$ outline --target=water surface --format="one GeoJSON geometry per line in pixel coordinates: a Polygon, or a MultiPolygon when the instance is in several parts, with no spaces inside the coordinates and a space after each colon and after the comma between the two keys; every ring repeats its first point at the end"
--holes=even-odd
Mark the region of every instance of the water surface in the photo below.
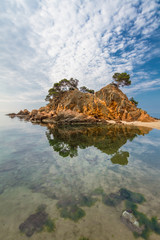
{"type": "MultiPolygon", "coordinates": [[[[0,137],[0,239],[10,240],[29,239],[26,235],[20,232],[19,227],[29,216],[35,213],[37,208],[43,204],[46,206],[45,210],[49,217],[54,222],[55,227],[53,232],[49,232],[44,229],[39,232],[34,232],[30,238],[34,240],[39,239],[74,240],[80,240],[83,236],[91,240],[105,240],[109,239],[124,240],[131,240],[135,238],[131,230],[122,222],[120,217],[125,207],[124,201],[115,206],[104,205],[103,196],[112,193],[116,193],[122,188],[141,194],[145,197],[146,201],[138,205],[138,210],[146,215],[149,219],[155,215],[160,220],[160,193],[159,189],[160,183],[160,131],[147,128],[121,125],[93,126],[77,126],[59,127],[51,125],[45,126],[36,125],[17,119],[11,119],[1,114],[0,137]],[[79,212],[75,217],[75,211],[79,212]],[[71,209],[72,213],[68,213],[71,209]]],[[[149,239],[159,240],[160,236],[152,232],[149,239]]]]}

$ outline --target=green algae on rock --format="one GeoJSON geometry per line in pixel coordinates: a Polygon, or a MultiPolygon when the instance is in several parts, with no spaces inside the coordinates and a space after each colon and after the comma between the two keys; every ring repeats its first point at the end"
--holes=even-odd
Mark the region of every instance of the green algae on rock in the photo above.
{"type": "Polygon", "coordinates": [[[142,194],[133,192],[127,189],[123,188],[121,188],[118,192],[114,193],[110,193],[109,195],[105,194],[102,195],[102,199],[103,203],[107,205],[112,207],[116,206],[125,200],[126,209],[122,214],[121,218],[124,224],[134,233],[135,237],[141,237],[147,240],[149,237],[151,231],[155,232],[155,233],[160,235],[160,225],[158,222],[156,217],[152,217],[150,220],[144,213],[137,211],[138,206],[135,204],[142,204],[145,200],[144,196],[142,194]]]}
{"type": "Polygon", "coordinates": [[[134,203],[142,203],[146,200],[145,199],[142,194],[133,192],[128,190],[124,188],[121,188],[118,192],[114,193],[110,193],[109,195],[105,194],[103,194],[102,199],[103,203],[110,206],[115,206],[122,202],[123,200],[127,200],[134,203]]]}
{"type": "Polygon", "coordinates": [[[133,192],[124,188],[121,188],[119,192],[120,192],[121,199],[123,200],[127,200],[134,203],[138,203],[140,204],[144,202],[145,200],[144,196],[142,194],[133,192]]]}
{"type": "Polygon", "coordinates": [[[98,200],[94,198],[93,198],[90,196],[83,195],[79,197],[81,198],[78,200],[78,204],[81,206],[85,206],[90,207],[94,205],[94,203],[98,200]]]}
{"type": "Polygon", "coordinates": [[[54,221],[49,218],[48,218],[46,222],[45,223],[45,229],[49,232],[53,232],[55,230],[55,226],[54,221]]]}
{"type": "Polygon", "coordinates": [[[71,206],[64,208],[63,207],[60,211],[60,216],[64,218],[69,218],[69,219],[74,221],[76,222],[80,219],[85,216],[85,211],[76,205],[75,206],[71,206]]]}
{"type": "Polygon", "coordinates": [[[85,216],[85,211],[81,208],[79,207],[86,206],[84,207],[89,207],[93,206],[97,199],[92,197],[93,196],[87,195],[89,196],[81,194],[77,199],[73,197],[69,197],[62,199],[57,202],[57,208],[61,209],[60,210],[60,216],[64,218],[68,218],[74,221],[78,221],[81,218],[85,216]]]}
{"type": "Polygon", "coordinates": [[[116,193],[112,193],[108,195],[107,194],[103,194],[102,198],[102,202],[106,205],[111,206],[116,206],[121,203],[122,199],[120,195],[116,193]]]}

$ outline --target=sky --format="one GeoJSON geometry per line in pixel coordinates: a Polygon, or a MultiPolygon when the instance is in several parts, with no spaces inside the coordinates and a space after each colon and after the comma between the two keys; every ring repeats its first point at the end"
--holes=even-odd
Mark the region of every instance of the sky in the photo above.
{"type": "Polygon", "coordinates": [[[30,109],[37,108],[46,104],[44,100],[49,88],[55,83],[65,78],[69,79],[72,77],[79,80],[79,87],[84,85],[96,91],[112,82],[112,77],[115,72],[127,72],[131,77],[131,86],[121,89],[129,98],[133,97],[139,102],[138,106],[150,113],[160,113],[160,0],[64,0],[0,0],[0,112],[14,112],[26,108],[30,109]]]}

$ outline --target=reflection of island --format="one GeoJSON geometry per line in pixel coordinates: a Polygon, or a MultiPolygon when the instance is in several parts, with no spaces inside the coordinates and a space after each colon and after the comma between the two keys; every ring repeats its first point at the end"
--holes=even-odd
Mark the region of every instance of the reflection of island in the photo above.
{"type": "Polygon", "coordinates": [[[53,126],[55,127],[48,126],[48,130],[46,133],[50,146],[53,146],[54,151],[58,152],[60,156],[65,157],[69,156],[74,157],[78,155],[78,147],[84,149],[90,146],[93,146],[100,150],[108,155],[112,155],[111,158],[112,163],[117,164],[126,165],[128,162],[129,153],[119,150],[125,143],[126,145],[127,140],[131,141],[138,135],[143,135],[149,133],[150,129],[141,127],[134,127],[127,125],[114,125],[111,124],[103,126],[81,126],[75,127],[71,126],[65,127],[61,127],[53,126]]]}

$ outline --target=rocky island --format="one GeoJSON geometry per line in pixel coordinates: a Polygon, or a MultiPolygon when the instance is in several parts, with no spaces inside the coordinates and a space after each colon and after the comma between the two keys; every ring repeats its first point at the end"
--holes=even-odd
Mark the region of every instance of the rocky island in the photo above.
{"type": "Polygon", "coordinates": [[[160,129],[160,121],[152,117],[145,111],[137,107],[138,103],[133,97],[129,99],[119,88],[119,86],[127,86],[131,85],[130,75],[126,73],[116,73],[112,76],[113,82],[96,92],[84,86],[78,89],[78,80],[71,78],[70,80],[64,79],[54,84],[52,88],[48,90],[48,94],[45,100],[50,102],[46,106],[38,109],[39,110],[35,109],[30,112],[27,109],[19,111],[17,114],[13,113],[7,114],[12,118],[16,116],[24,119],[33,123],[41,123],[45,124],[49,123],[58,124],[91,124],[120,123],[147,127],[160,129]]]}
{"type": "Polygon", "coordinates": [[[58,96],[52,98],[46,106],[42,107],[37,110],[35,109],[30,112],[26,109],[17,113],[12,113],[8,114],[11,118],[16,116],[35,123],[48,123],[71,124],[75,124],[106,123],[111,120],[118,122],[123,121],[130,122],[135,121],[148,122],[152,122],[157,121],[146,113],[147,112],[139,108],[132,102],[128,98],[117,86],[116,84],[112,83],[94,93],[87,92],[83,92],[76,88],[61,92],[58,96]]]}

